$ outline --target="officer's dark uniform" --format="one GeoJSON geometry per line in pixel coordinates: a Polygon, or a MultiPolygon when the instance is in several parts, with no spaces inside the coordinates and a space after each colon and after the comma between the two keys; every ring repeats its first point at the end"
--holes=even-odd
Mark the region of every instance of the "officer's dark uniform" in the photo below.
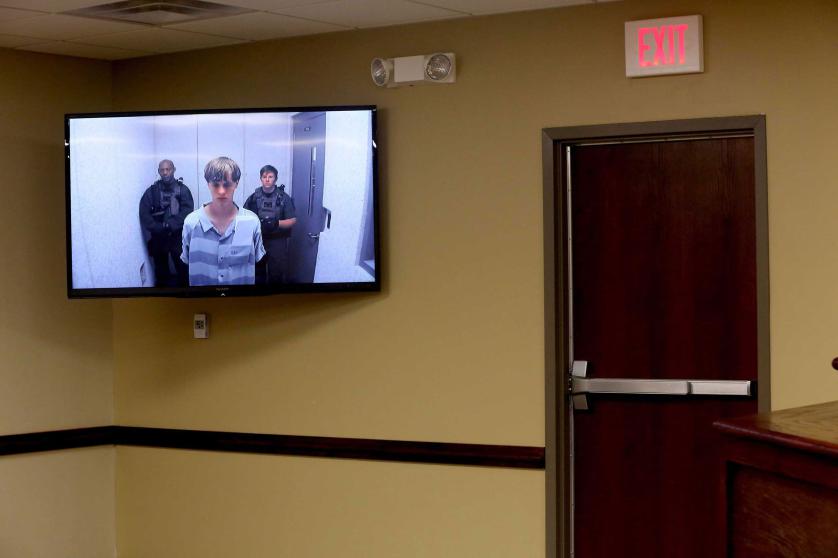
{"type": "Polygon", "coordinates": [[[165,287],[188,286],[188,266],[181,261],[180,256],[182,249],[182,230],[185,217],[194,210],[193,198],[189,189],[180,180],[176,180],[168,187],[159,179],[147,189],[140,200],[139,209],[139,216],[144,240],[147,246],[149,255],[154,262],[155,274],[155,285],[165,287]],[[170,270],[170,259],[174,267],[175,273],[170,270]]]}
{"type": "Polygon", "coordinates": [[[248,197],[244,204],[244,208],[256,213],[260,218],[263,243],[267,253],[256,265],[256,284],[275,283],[283,283],[291,280],[288,268],[288,240],[291,234],[291,228],[282,229],[278,225],[278,221],[297,217],[293,199],[284,192],[285,186],[278,184],[270,194],[265,193],[261,186],[256,188],[255,192],[248,197]]]}

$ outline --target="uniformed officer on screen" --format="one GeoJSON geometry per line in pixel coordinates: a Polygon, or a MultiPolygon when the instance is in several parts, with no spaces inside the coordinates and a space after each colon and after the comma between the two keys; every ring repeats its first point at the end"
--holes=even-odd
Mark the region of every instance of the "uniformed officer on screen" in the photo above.
{"type": "Polygon", "coordinates": [[[148,253],[154,264],[155,287],[188,287],[188,266],[181,261],[183,219],[194,210],[193,198],[189,188],[182,183],[181,179],[176,179],[174,174],[176,169],[172,161],[164,158],[158,165],[159,180],[155,181],[144,193],[139,203],[139,217],[144,240],[148,249],[148,253]]]}
{"type": "Polygon", "coordinates": [[[283,283],[290,280],[290,271],[288,267],[288,241],[292,229],[296,222],[296,213],[293,200],[285,191],[285,186],[276,184],[278,173],[277,168],[266,164],[260,171],[261,186],[245,200],[244,208],[256,213],[260,219],[263,243],[268,255],[256,264],[256,284],[270,284],[283,283]]]}

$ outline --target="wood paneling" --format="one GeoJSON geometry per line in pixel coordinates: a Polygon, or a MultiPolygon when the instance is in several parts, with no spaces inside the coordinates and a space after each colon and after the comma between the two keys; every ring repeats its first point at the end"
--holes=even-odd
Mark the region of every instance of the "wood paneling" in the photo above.
{"type": "Polygon", "coordinates": [[[734,558],[762,558],[783,557],[832,558],[838,555],[838,459],[838,402],[834,402],[717,422],[716,427],[727,436],[723,454],[726,474],[725,481],[728,555],[734,558]]]}
{"type": "Polygon", "coordinates": [[[731,472],[730,487],[730,503],[731,555],[737,558],[757,558],[778,557],[835,558],[838,554],[838,490],[809,482],[805,482],[751,467],[735,467],[731,472]]]}

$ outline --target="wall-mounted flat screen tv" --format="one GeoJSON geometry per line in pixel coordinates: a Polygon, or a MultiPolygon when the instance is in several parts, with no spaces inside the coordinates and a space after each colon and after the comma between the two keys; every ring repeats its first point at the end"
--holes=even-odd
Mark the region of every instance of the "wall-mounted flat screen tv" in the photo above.
{"type": "Polygon", "coordinates": [[[69,114],[65,118],[68,290],[70,298],[138,296],[221,296],[305,292],[381,290],[375,106],[346,106],[130,113],[69,114]]]}

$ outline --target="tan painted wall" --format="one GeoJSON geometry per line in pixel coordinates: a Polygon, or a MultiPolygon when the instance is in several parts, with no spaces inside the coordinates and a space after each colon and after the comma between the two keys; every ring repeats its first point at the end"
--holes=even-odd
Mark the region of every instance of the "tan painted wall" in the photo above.
{"type": "MultiPolygon", "coordinates": [[[[834,170],[838,117],[834,104],[838,87],[838,6],[833,2],[702,2],[660,1],[617,3],[344,33],[124,62],[114,68],[114,104],[120,110],[377,103],[381,110],[380,130],[385,288],[377,295],[286,296],[235,300],[131,300],[114,302],[116,421],[121,424],[301,434],[530,445],[544,444],[543,317],[540,129],[544,127],[763,113],[767,114],[770,241],[773,401],[777,409],[838,398],[838,376],[828,365],[838,351],[836,227],[838,192],[834,170]],[[623,76],[623,21],[693,13],[705,15],[706,74],[627,81],[623,76]],[[368,77],[369,59],[440,51],[456,51],[460,70],[456,86],[385,90],[373,88],[368,77]],[[191,313],[206,310],[212,318],[209,341],[190,340],[191,313]]],[[[507,556],[538,556],[542,550],[522,542],[543,537],[543,496],[533,486],[533,473],[452,468],[425,472],[423,466],[173,453],[139,449],[119,449],[119,542],[126,556],[165,556],[152,534],[170,542],[182,537],[173,556],[200,556],[238,541],[250,556],[272,556],[271,535],[259,531],[251,545],[240,537],[259,528],[289,534],[289,555],[329,556],[338,543],[351,556],[483,556],[487,548],[512,549],[507,556]],[[450,520],[462,529],[463,545],[424,553],[416,540],[449,540],[452,533],[438,523],[454,505],[481,508],[485,521],[450,520]],[[453,494],[424,500],[424,513],[407,511],[406,505],[442,490],[453,494]],[[494,524],[505,510],[513,510],[514,525],[494,524]],[[335,504],[357,511],[347,525],[335,504]],[[362,551],[358,539],[376,545],[362,551]]]]}
{"type": "Polygon", "coordinates": [[[5,260],[0,277],[0,386],[0,435],[65,428],[111,424],[113,412],[112,306],[106,301],[68,301],[66,293],[63,139],[63,117],[66,112],[101,111],[110,108],[110,68],[108,63],[0,50],[0,66],[4,75],[0,83],[0,155],[3,167],[9,171],[6,188],[14,205],[5,213],[4,226],[11,234],[3,249],[5,260]]]}
{"type": "MultiPolygon", "coordinates": [[[[110,65],[106,63],[0,50],[0,161],[7,174],[4,185],[7,199],[3,220],[5,236],[0,287],[0,435],[109,424],[113,416],[113,386],[112,313],[109,301],[68,301],[66,296],[63,140],[63,113],[110,109],[110,65]]],[[[0,461],[0,557],[45,558],[79,556],[102,558],[114,555],[114,448],[94,449],[3,457],[0,461]]]]}
{"type": "Polygon", "coordinates": [[[110,558],[115,556],[116,539],[115,516],[115,450],[111,447],[103,447],[9,456],[0,458],[0,556],[12,558],[110,558]]]}
{"type": "Polygon", "coordinates": [[[115,68],[114,103],[120,109],[261,106],[373,103],[381,108],[381,130],[385,290],[381,295],[282,296],[260,299],[193,301],[118,301],[115,305],[117,417],[121,423],[312,434],[520,444],[543,444],[542,296],[540,129],[550,126],[767,113],[768,126],[773,389],[776,409],[838,397],[838,376],[828,365],[838,351],[834,333],[838,318],[830,303],[837,293],[833,208],[838,200],[833,168],[838,117],[834,102],[838,79],[838,43],[833,40],[838,8],[827,0],[807,3],[753,2],[629,2],[344,33],[125,62],[115,68]],[[646,17],[700,12],[705,15],[706,74],[630,80],[623,77],[622,21],[646,17]],[[460,63],[457,85],[380,91],[370,84],[367,67],[371,57],[407,55],[435,50],[455,50],[460,63]],[[191,312],[207,309],[214,327],[209,341],[190,341],[191,312]],[[172,346],[164,356],[149,355],[148,346],[172,346]],[[169,75],[166,88],[148,77],[169,75]]]}
{"type": "Polygon", "coordinates": [[[543,474],[537,471],[515,471],[485,468],[247,455],[120,447],[118,454],[118,531],[120,558],[173,557],[229,558],[233,556],[315,558],[338,556],[350,558],[385,557],[534,557],[543,553],[544,529],[543,514],[535,503],[543,500],[543,474]]]}

